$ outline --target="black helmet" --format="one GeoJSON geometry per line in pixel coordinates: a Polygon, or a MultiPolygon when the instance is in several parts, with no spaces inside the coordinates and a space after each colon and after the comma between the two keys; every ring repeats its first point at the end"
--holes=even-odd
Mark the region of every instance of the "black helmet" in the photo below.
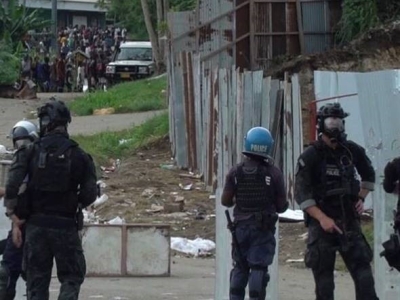
{"type": "Polygon", "coordinates": [[[350,115],[344,111],[340,104],[341,103],[328,103],[320,108],[317,115],[317,118],[322,118],[324,119],[328,117],[334,117],[342,119],[343,119],[350,115]]]}
{"type": "Polygon", "coordinates": [[[317,123],[318,135],[323,133],[330,137],[333,140],[345,139],[346,137],[344,127],[345,122],[344,119],[350,114],[345,112],[339,103],[328,103],[320,108],[317,114],[317,123]]]}
{"type": "Polygon", "coordinates": [[[59,126],[63,126],[67,127],[67,126],[71,121],[71,115],[69,110],[63,101],[56,100],[53,96],[48,103],[44,105],[38,109],[38,115],[41,134],[45,128],[48,132],[59,126]]]}

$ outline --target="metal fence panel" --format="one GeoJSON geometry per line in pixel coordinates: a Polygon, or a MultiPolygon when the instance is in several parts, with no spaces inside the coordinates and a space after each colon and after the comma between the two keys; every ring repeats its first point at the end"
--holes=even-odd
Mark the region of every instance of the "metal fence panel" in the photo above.
{"type": "MultiPolygon", "coordinates": [[[[293,153],[281,147],[281,129],[284,121],[293,124],[293,116],[296,112],[289,112],[284,119],[283,112],[283,101],[286,100],[285,108],[293,106],[292,99],[299,99],[290,95],[290,89],[283,90],[279,86],[291,86],[269,78],[263,78],[263,71],[240,73],[235,67],[224,69],[216,68],[210,73],[205,72],[206,64],[199,64],[199,57],[190,53],[180,53],[173,56],[180,59],[173,66],[172,78],[169,83],[176,83],[171,87],[170,112],[173,126],[172,137],[175,148],[175,157],[178,164],[182,162],[182,157],[186,158],[186,166],[190,168],[196,168],[203,173],[206,186],[216,192],[216,235],[217,253],[216,282],[215,291],[216,299],[228,299],[231,252],[230,234],[227,230],[224,212],[225,208],[220,204],[220,197],[227,173],[233,165],[242,160],[243,139],[247,131],[252,127],[261,125],[269,127],[276,141],[274,156],[278,162],[278,166],[282,168],[281,160],[293,161],[293,153]]],[[[276,231],[276,256],[270,270],[271,280],[268,287],[268,299],[276,299],[278,288],[278,249],[279,235],[276,231]]],[[[292,138],[293,147],[300,147],[292,138]]],[[[285,177],[288,172],[284,169],[285,177]]]]}
{"type": "Polygon", "coordinates": [[[400,80],[400,71],[394,70],[390,70],[356,75],[357,87],[360,99],[362,99],[362,105],[360,105],[360,112],[364,137],[365,137],[367,153],[373,162],[377,176],[377,183],[372,196],[374,211],[374,259],[376,287],[380,299],[391,300],[396,300],[400,298],[400,285],[399,287],[400,274],[395,270],[390,270],[385,260],[378,255],[383,249],[381,244],[389,238],[389,234],[393,232],[392,226],[393,216],[392,212],[396,206],[397,196],[385,193],[382,186],[382,177],[384,168],[387,163],[394,158],[399,156],[398,129],[400,126],[400,119],[397,112],[400,111],[400,88],[399,84],[400,80]]]}

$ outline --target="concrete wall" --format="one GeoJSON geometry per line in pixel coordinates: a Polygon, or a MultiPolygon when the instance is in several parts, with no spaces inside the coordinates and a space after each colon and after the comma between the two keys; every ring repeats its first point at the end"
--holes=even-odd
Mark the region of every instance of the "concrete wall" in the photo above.
{"type": "Polygon", "coordinates": [[[170,229],[169,225],[126,224],[128,225],[86,225],[83,231],[83,246],[86,258],[87,270],[87,276],[170,276],[170,229]]]}

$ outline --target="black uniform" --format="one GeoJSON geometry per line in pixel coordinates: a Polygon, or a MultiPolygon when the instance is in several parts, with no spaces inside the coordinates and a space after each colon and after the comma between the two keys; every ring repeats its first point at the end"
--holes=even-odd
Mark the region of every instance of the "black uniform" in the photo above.
{"type": "MultiPolygon", "coordinates": [[[[400,179],[400,157],[397,157],[388,163],[385,167],[384,172],[384,176],[383,187],[386,193],[393,193],[396,189],[396,187],[400,179]]],[[[395,221],[395,227],[400,230],[400,207],[397,207],[397,211],[395,221]]],[[[398,206],[400,206],[400,201],[398,201],[398,206]]],[[[400,196],[399,194],[399,198],[400,200],[400,196]]]]}
{"type": "Polygon", "coordinates": [[[76,218],[78,204],[86,207],[95,201],[97,194],[96,176],[94,164],[90,156],[80,149],[76,143],[68,138],[68,134],[64,131],[53,130],[46,134],[35,143],[22,148],[16,152],[9,173],[9,178],[6,185],[5,204],[10,211],[15,208],[18,190],[26,175],[30,176],[27,191],[30,215],[27,221],[24,251],[24,259],[27,278],[28,299],[33,300],[42,300],[49,299],[49,287],[54,257],[57,265],[58,278],[61,283],[60,295],[58,299],[78,299],[80,287],[84,280],[86,268],[81,241],[78,234],[76,218]]]}
{"type": "Polygon", "coordinates": [[[318,221],[306,215],[308,230],[308,241],[305,259],[306,266],[312,269],[316,285],[316,300],[334,300],[334,270],[336,250],[340,253],[355,283],[357,300],[377,300],[370,263],[373,257],[373,253],[361,230],[359,217],[355,209],[355,204],[358,200],[359,187],[373,191],[375,181],[375,172],[363,148],[352,141],[342,141],[336,149],[329,148],[322,140],[318,140],[301,154],[298,161],[295,182],[295,198],[301,209],[303,210],[316,205],[341,228],[344,234],[324,232],[318,221]],[[361,178],[361,183],[357,180],[356,170],[361,178]]]}

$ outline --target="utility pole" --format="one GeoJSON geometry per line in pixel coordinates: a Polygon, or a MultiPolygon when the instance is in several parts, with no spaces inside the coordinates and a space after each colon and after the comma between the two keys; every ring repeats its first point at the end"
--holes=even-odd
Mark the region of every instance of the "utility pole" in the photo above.
{"type": "Polygon", "coordinates": [[[52,42],[52,47],[55,52],[58,53],[58,45],[57,40],[58,36],[58,32],[57,27],[58,29],[57,23],[58,25],[57,14],[57,0],[52,0],[52,15],[51,13],[52,19],[52,42]]]}

